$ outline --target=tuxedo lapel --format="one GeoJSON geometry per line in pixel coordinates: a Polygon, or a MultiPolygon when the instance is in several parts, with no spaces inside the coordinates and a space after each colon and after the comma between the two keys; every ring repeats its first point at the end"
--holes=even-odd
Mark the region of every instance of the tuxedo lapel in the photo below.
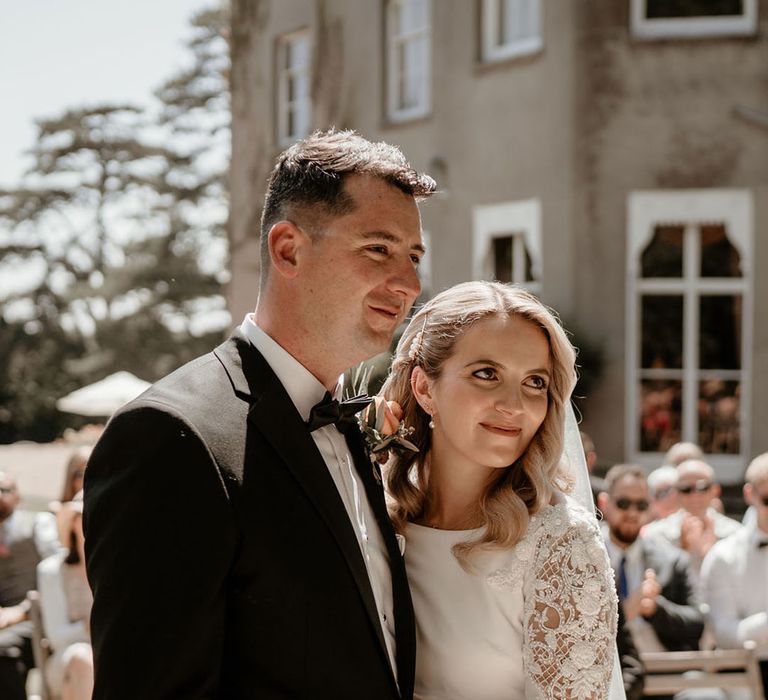
{"type": "Polygon", "coordinates": [[[248,421],[250,429],[258,431],[271,445],[299,484],[330,530],[342,553],[358,589],[388,668],[389,658],[369,577],[355,533],[342,500],[325,463],[308,429],[281,383],[262,356],[237,332],[232,338],[214,351],[227,372],[235,392],[250,402],[248,421]]]}
{"type": "Polygon", "coordinates": [[[386,507],[380,471],[377,464],[372,464],[365,449],[361,433],[357,430],[347,430],[345,437],[359,475],[364,485],[368,499],[375,516],[387,548],[392,582],[396,639],[396,656],[399,686],[403,697],[410,697],[413,688],[416,645],[414,615],[404,562],[386,507]]]}

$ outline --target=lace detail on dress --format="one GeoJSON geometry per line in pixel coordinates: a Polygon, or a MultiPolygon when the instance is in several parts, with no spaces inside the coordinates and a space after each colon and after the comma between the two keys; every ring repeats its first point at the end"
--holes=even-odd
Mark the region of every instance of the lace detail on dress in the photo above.
{"type": "Polygon", "coordinates": [[[525,667],[530,683],[538,698],[597,700],[608,696],[614,653],[617,619],[617,604],[614,584],[606,552],[594,517],[572,502],[547,507],[531,519],[528,532],[515,548],[511,567],[495,571],[487,577],[489,585],[500,588],[523,586],[525,633],[523,649],[525,667]]]}

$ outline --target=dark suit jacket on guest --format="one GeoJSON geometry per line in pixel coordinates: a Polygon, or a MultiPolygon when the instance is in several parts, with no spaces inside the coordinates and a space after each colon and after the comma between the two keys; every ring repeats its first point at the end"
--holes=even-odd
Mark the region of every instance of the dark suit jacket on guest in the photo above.
{"type": "Polygon", "coordinates": [[[330,474],[305,424],[266,361],[239,333],[216,349],[167,376],[114,416],[93,453],[86,474],[85,522],[88,575],[95,592],[92,626],[96,673],[94,700],[223,699],[389,700],[412,697],[415,651],[413,612],[402,558],[382,498],[358,434],[346,437],[367,493],[387,546],[392,577],[396,629],[398,689],[391,671],[374,598],[356,536],[330,474]]]}
{"type": "Polygon", "coordinates": [[[670,651],[697,650],[704,626],[704,617],[694,590],[687,555],[683,552],[665,542],[652,538],[641,538],[640,543],[644,565],[643,569],[653,569],[661,588],[661,594],[657,601],[657,610],[652,616],[644,618],[650,623],[663,646],[670,651]]]}

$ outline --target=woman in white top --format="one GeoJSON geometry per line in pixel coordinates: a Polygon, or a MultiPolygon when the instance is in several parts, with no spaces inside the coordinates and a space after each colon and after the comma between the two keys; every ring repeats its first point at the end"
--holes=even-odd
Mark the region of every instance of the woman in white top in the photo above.
{"type": "Polygon", "coordinates": [[[82,520],[82,490],[72,501],[63,504],[62,509],[67,515],[64,528],[65,536],[63,542],[68,548],[43,560],[37,567],[37,577],[44,631],[54,653],[47,660],[43,672],[52,691],[63,700],[90,700],[93,688],[93,661],[88,622],[93,599],[86,577],[82,520]]]}
{"type": "Polygon", "coordinates": [[[406,540],[405,555],[417,621],[416,700],[514,700],[526,698],[568,698],[591,699],[608,697],[615,645],[617,606],[613,579],[594,515],[565,494],[573,483],[561,460],[566,412],[575,380],[575,352],[556,319],[536,298],[522,290],[498,283],[473,282],[458,285],[436,296],[417,313],[400,340],[390,375],[381,392],[404,425],[415,429],[409,438],[420,450],[393,456],[386,471],[393,519],[406,540]]]}

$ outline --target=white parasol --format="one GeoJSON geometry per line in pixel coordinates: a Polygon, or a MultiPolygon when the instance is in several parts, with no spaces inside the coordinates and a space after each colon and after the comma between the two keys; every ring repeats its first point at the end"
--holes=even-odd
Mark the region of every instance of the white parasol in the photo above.
{"type": "Polygon", "coordinates": [[[140,379],[127,371],[119,371],[99,381],[76,390],[57,400],[56,406],[60,411],[85,416],[110,416],[123,405],[135,398],[149,387],[150,383],[140,379]]]}

